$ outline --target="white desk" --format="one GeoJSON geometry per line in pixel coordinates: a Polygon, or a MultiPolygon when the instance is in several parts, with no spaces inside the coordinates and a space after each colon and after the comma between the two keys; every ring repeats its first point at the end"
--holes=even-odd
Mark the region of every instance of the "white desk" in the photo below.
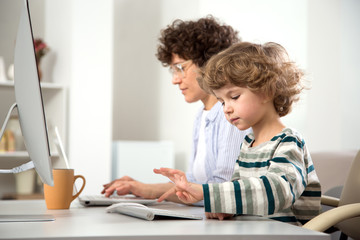
{"type": "Polygon", "coordinates": [[[307,239],[330,240],[330,235],[312,231],[280,222],[257,217],[238,217],[232,220],[226,220],[222,221],[205,219],[203,208],[197,207],[189,207],[181,205],[167,203],[158,205],[157,207],[167,209],[179,209],[179,211],[185,211],[204,216],[204,220],[160,220],[148,221],[118,214],[111,214],[106,212],[104,207],[83,207],[75,200],[69,210],[47,210],[44,200],[10,200],[6,201],[0,201],[0,214],[4,215],[9,214],[51,214],[57,219],[51,222],[9,223],[0,223],[0,239],[67,239],[130,239],[134,240],[139,239],[157,240],[168,239],[180,240],[189,239],[205,240],[244,239],[266,239],[268,240],[275,239],[279,240],[284,239],[307,239]]]}

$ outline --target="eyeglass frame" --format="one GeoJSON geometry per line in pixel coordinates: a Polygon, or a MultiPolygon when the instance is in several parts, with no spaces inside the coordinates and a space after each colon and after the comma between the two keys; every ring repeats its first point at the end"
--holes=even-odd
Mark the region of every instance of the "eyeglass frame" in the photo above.
{"type": "Polygon", "coordinates": [[[182,78],[186,77],[185,76],[185,74],[184,69],[185,71],[184,65],[190,62],[191,62],[191,60],[187,60],[185,61],[180,63],[174,64],[170,66],[169,70],[173,77],[174,76],[180,76],[180,73],[182,78]]]}

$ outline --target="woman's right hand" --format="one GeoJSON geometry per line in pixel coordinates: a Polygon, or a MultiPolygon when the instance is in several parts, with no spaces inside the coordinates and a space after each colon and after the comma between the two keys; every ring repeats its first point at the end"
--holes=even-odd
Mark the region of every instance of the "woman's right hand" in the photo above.
{"type": "MultiPolygon", "coordinates": [[[[164,183],[146,184],[136,180],[128,176],[123,177],[115,180],[107,184],[102,185],[104,188],[101,193],[108,197],[112,195],[116,191],[118,195],[134,194],[133,195],[148,199],[155,199],[157,198],[173,187],[173,183],[164,183]]],[[[177,197],[174,199],[166,199],[172,201],[176,201],[177,197]]]]}
{"type": "Polygon", "coordinates": [[[143,191],[140,189],[142,184],[142,183],[139,182],[128,176],[125,176],[103,185],[104,188],[101,193],[108,197],[113,194],[116,189],[118,195],[122,195],[131,194],[129,193],[136,195],[136,193],[139,193],[137,196],[145,195],[140,193],[143,191]]]}
{"type": "Polygon", "coordinates": [[[105,184],[103,184],[104,189],[103,189],[101,193],[104,194],[106,189],[107,189],[112,185],[117,182],[122,181],[135,181],[134,179],[128,176],[124,176],[120,178],[112,181],[112,182],[105,184]]]}

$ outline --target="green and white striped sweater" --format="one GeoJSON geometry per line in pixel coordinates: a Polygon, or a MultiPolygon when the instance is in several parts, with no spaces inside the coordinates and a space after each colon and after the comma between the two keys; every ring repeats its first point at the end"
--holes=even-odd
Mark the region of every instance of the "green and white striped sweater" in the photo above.
{"type": "Polygon", "coordinates": [[[244,141],[241,146],[240,156],[236,162],[231,182],[203,184],[205,211],[208,212],[217,213],[242,214],[260,215],[281,221],[297,225],[301,225],[320,213],[321,208],[320,204],[321,190],[320,184],[310,155],[304,141],[299,133],[290,128],[286,128],[280,133],[267,142],[255,147],[251,147],[254,137],[252,133],[246,136],[244,141]]]}

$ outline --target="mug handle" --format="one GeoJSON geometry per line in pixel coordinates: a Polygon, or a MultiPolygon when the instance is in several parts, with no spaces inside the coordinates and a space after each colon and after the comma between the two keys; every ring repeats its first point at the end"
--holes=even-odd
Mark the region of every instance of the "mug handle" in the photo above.
{"type": "Polygon", "coordinates": [[[85,178],[81,175],[77,175],[75,176],[74,177],[74,185],[76,180],[76,179],[81,178],[83,180],[83,184],[80,190],[74,195],[73,194],[72,200],[73,200],[78,197],[83,190],[85,186],[86,182],[85,178]]]}

